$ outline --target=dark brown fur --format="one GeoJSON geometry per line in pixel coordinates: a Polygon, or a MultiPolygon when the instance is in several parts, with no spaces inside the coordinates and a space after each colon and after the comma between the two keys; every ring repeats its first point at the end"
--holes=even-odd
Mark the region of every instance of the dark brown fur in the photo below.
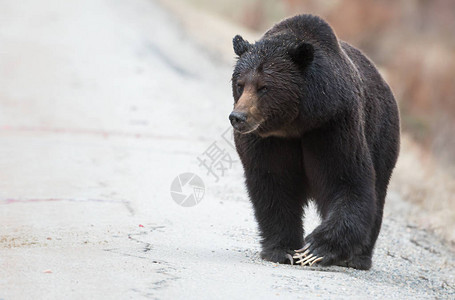
{"type": "Polygon", "coordinates": [[[318,264],[325,265],[337,264],[362,269],[369,269],[375,243],[381,227],[384,202],[390,177],[399,152],[399,114],[393,94],[372,63],[358,50],[346,43],[338,40],[329,25],[320,18],[309,15],[301,15],[283,21],[272,28],[256,44],[250,44],[238,35],[234,39],[234,50],[239,57],[232,78],[234,102],[234,111],[230,118],[235,130],[236,147],[243,164],[248,192],[253,205],[261,236],[262,258],[282,263],[290,260],[288,256],[308,242],[310,253],[325,258],[318,264]],[[305,238],[302,224],[303,208],[311,200],[315,201],[322,219],[321,225],[305,238]]]}

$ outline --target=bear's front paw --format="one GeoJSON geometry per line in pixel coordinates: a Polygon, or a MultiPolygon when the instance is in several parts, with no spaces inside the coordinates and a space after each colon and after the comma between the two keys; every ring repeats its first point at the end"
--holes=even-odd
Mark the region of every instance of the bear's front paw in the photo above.
{"type": "Polygon", "coordinates": [[[332,242],[332,238],[326,236],[321,232],[317,232],[316,230],[306,238],[304,247],[294,251],[297,253],[292,257],[296,260],[296,264],[300,263],[302,266],[305,265],[311,266],[316,263],[320,265],[325,266],[332,265],[347,259],[347,257],[344,257],[343,253],[345,249],[340,245],[336,245],[332,242]]]}
{"type": "Polygon", "coordinates": [[[295,250],[296,254],[292,257],[296,260],[295,264],[308,265],[310,266],[316,263],[323,266],[336,265],[365,270],[369,269],[371,266],[371,255],[361,255],[362,246],[360,242],[355,243],[352,239],[348,242],[346,234],[338,238],[329,231],[325,230],[322,228],[318,228],[305,239],[305,245],[302,249],[295,250]]]}
{"type": "Polygon", "coordinates": [[[273,249],[271,250],[265,250],[261,251],[261,258],[268,261],[278,263],[285,264],[289,264],[293,265],[294,263],[293,254],[296,252],[289,250],[288,251],[281,249],[273,249]]]}

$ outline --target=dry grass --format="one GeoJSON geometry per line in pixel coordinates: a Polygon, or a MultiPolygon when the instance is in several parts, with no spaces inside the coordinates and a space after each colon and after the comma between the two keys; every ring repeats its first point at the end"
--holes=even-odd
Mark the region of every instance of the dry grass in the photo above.
{"type": "Polygon", "coordinates": [[[420,227],[428,229],[449,241],[455,245],[455,181],[453,176],[442,167],[438,163],[429,152],[423,150],[421,146],[413,141],[411,137],[406,134],[402,136],[401,152],[391,183],[391,188],[399,193],[404,200],[417,204],[416,210],[408,212],[403,212],[409,219],[420,227]]]}

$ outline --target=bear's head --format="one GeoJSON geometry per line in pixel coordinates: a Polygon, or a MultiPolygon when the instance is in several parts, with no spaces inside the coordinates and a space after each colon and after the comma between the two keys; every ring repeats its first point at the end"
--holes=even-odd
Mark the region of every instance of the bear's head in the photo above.
{"type": "Polygon", "coordinates": [[[238,58],[232,77],[232,85],[234,101],[234,109],[229,117],[232,125],[237,132],[244,134],[255,133],[262,137],[273,136],[287,137],[296,134],[296,126],[294,126],[299,115],[300,102],[303,96],[304,78],[303,74],[312,62],[314,55],[314,48],[310,43],[298,41],[292,36],[282,35],[278,38],[263,39],[253,44],[251,44],[238,35],[233,38],[233,46],[238,58]]]}

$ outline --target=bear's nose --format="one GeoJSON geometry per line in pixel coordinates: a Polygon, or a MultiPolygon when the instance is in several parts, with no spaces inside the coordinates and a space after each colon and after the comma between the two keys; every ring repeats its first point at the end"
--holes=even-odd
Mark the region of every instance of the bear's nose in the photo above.
{"type": "Polygon", "coordinates": [[[234,125],[235,129],[237,124],[237,126],[239,125],[246,122],[247,117],[246,113],[235,111],[234,111],[229,115],[229,119],[233,127],[234,125]]]}

